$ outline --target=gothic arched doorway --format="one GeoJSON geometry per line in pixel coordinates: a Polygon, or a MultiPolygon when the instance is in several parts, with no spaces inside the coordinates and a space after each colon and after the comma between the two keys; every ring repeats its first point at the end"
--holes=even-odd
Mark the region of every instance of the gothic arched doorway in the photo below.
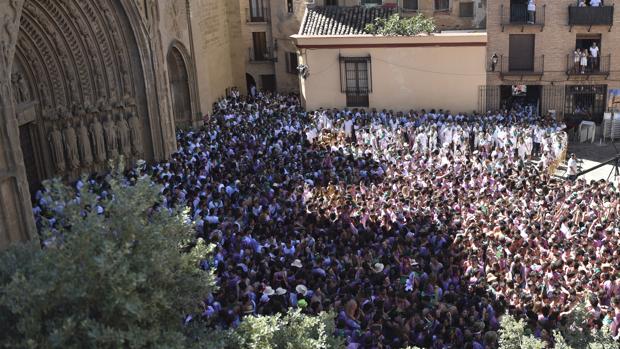
{"type": "Polygon", "coordinates": [[[175,124],[176,127],[186,127],[191,125],[192,119],[192,114],[189,77],[187,67],[183,56],[177,47],[173,46],[169,51],[167,59],[169,79],[173,104],[173,109],[175,124]]]}

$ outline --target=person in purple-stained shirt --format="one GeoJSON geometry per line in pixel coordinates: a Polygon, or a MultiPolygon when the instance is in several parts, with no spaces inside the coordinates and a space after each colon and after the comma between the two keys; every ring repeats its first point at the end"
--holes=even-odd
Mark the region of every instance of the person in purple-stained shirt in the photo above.
{"type": "MultiPolygon", "coordinates": [[[[394,348],[415,345],[428,348],[497,348],[499,323],[505,311],[531,320],[533,328],[542,338],[590,292],[597,296],[597,306],[589,313],[605,317],[616,337],[620,313],[620,283],[617,278],[620,262],[620,196],[615,185],[605,182],[564,181],[548,176],[546,167],[557,157],[545,144],[556,142],[565,145],[566,139],[562,124],[548,117],[537,116],[528,105],[482,114],[453,114],[441,110],[407,112],[321,109],[310,113],[300,108],[298,95],[278,95],[258,91],[251,98],[234,93],[218,103],[211,119],[200,129],[177,132],[178,151],[167,161],[126,171],[127,183],[145,174],[162,187],[163,203],[152,209],[188,208],[190,219],[196,221],[196,236],[215,245],[214,254],[200,265],[214,268],[221,289],[206,299],[203,314],[193,314],[188,322],[204,317],[224,327],[237,326],[244,316],[280,313],[292,306],[311,316],[331,309],[336,315],[336,331],[350,346],[394,348]],[[510,138],[537,138],[548,162],[516,158],[519,144],[509,142],[510,138]],[[342,125],[354,115],[354,138],[344,134],[342,125]],[[488,135],[489,139],[463,141],[461,134],[488,135]],[[505,142],[494,142],[491,135],[509,130],[505,142]],[[306,133],[309,128],[318,130],[309,143],[306,133]],[[429,143],[416,145],[405,143],[412,139],[429,143]]],[[[62,223],[62,207],[52,207],[45,191],[38,193],[35,212],[39,228],[52,231],[62,223]]],[[[83,185],[102,197],[109,186],[104,176],[94,176],[83,185]]]]}

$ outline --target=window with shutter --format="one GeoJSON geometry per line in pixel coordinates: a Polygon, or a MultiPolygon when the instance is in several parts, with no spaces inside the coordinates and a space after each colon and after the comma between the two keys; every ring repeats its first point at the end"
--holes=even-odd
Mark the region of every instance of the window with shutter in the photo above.
{"type": "Polygon", "coordinates": [[[435,0],[434,4],[435,6],[435,11],[442,11],[449,10],[450,1],[448,0],[435,0]]]}
{"type": "Polygon", "coordinates": [[[296,53],[294,52],[287,52],[285,56],[286,56],[286,62],[287,72],[293,74],[297,74],[298,58],[296,53]]]}
{"type": "Polygon", "coordinates": [[[341,82],[341,91],[346,94],[346,102],[348,107],[369,107],[369,93],[372,92],[372,72],[370,56],[366,57],[341,57],[340,58],[341,82]]]}
{"type": "Polygon", "coordinates": [[[472,2],[461,2],[460,5],[460,17],[474,17],[474,3],[472,2]]]}
{"type": "Polygon", "coordinates": [[[418,0],[404,0],[403,3],[403,9],[406,10],[413,10],[417,11],[418,9],[418,0]]]}

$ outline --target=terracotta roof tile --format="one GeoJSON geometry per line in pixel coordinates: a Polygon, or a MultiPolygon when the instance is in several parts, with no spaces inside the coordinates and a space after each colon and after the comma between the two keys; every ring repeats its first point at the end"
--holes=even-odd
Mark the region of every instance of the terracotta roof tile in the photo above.
{"type": "Polygon", "coordinates": [[[386,18],[390,16],[395,12],[394,8],[376,7],[368,8],[360,6],[348,7],[316,6],[318,7],[308,8],[304,23],[302,25],[301,35],[352,35],[367,34],[364,30],[366,24],[372,23],[375,18],[386,18]]]}

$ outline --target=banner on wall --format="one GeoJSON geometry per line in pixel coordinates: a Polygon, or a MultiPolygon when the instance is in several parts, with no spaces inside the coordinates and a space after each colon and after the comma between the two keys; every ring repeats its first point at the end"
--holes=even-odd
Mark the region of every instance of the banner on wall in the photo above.
{"type": "Polygon", "coordinates": [[[620,112],[620,89],[609,89],[608,92],[607,110],[610,111],[616,112],[620,112]]]}

